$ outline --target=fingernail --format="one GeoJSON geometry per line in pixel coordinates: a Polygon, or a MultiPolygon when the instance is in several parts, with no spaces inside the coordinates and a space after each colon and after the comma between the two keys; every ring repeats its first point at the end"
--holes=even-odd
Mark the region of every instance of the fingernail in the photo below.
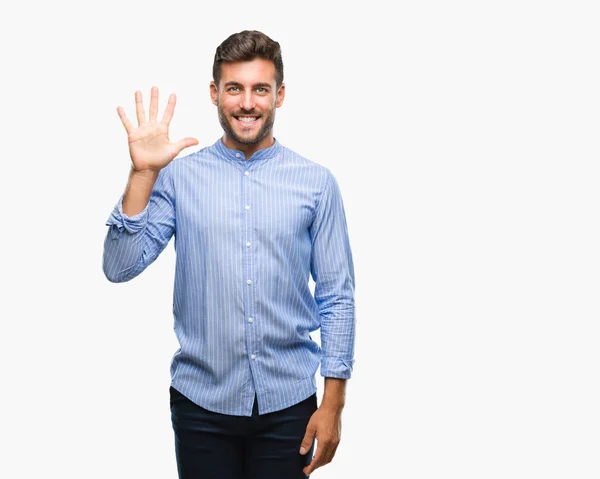
{"type": "Polygon", "coordinates": [[[303,447],[301,447],[300,450],[300,454],[304,454],[306,451],[307,450],[303,447]]]}

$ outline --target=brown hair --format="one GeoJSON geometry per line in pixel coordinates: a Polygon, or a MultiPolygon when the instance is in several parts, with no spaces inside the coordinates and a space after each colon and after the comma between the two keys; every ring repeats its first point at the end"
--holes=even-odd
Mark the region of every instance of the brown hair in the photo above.
{"type": "Polygon", "coordinates": [[[275,65],[275,72],[276,87],[278,90],[283,81],[283,65],[280,44],[261,32],[254,30],[245,30],[231,35],[218,46],[214,57],[213,70],[213,78],[218,89],[221,77],[221,62],[250,61],[258,57],[264,59],[273,61],[275,65]]]}

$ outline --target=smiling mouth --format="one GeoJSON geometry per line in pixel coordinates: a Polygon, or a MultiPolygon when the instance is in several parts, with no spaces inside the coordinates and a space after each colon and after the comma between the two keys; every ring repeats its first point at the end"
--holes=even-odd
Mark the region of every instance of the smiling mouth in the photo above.
{"type": "Polygon", "coordinates": [[[256,124],[260,118],[260,116],[249,116],[245,115],[241,116],[235,116],[234,114],[234,117],[239,124],[246,126],[252,126],[256,124]]]}

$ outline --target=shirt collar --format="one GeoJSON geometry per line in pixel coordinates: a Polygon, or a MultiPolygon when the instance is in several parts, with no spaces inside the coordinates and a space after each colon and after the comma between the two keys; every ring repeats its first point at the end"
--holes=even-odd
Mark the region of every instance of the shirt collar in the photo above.
{"type": "Polygon", "coordinates": [[[227,159],[243,164],[265,160],[276,156],[279,152],[281,145],[279,141],[274,136],[274,144],[270,147],[258,150],[247,160],[243,151],[226,147],[220,137],[213,145],[218,153],[227,159]]]}

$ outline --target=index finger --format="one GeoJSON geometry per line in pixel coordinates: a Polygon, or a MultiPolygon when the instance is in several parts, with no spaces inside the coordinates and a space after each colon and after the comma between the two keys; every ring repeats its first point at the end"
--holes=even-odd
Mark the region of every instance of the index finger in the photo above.
{"type": "Polygon", "coordinates": [[[322,466],[325,464],[324,459],[326,455],[325,447],[319,444],[317,439],[317,446],[315,454],[312,460],[303,470],[305,475],[309,475],[317,468],[322,466]]]}
{"type": "Polygon", "coordinates": [[[161,121],[161,123],[165,123],[168,127],[173,116],[175,106],[176,102],[176,96],[173,92],[169,98],[169,100],[161,121]]]}

